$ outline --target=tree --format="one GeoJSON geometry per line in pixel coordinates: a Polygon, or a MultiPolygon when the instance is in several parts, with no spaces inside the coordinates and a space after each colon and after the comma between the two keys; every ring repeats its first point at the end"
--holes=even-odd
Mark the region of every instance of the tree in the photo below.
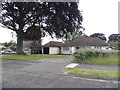
{"type": "Polygon", "coordinates": [[[42,36],[43,37],[46,35],[42,33],[40,29],[39,31],[39,27],[35,26],[32,27],[29,27],[25,33],[24,35],[24,39],[27,40],[33,40],[42,41],[40,40],[42,36]]]}
{"type": "Polygon", "coordinates": [[[75,27],[80,27],[82,23],[81,23],[83,19],[81,14],[79,10],[78,9],[78,3],[74,2],[5,2],[3,3],[2,4],[2,13],[1,11],[2,17],[1,22],[4,26],[5,27],[10,29],[16,32],[17,36],[17,53],[19,54],[23,54],[23,40],[30,39],[34,39],[32,38],[38,39],[38,38],[40,39],[42,35],[50,35],[51,37],[55,36],[56,38],[60,38],[64,36],[67,33],[71,33],[75,31],[75,27]],[[32,28],[36,28],[37,26],[37,29],[36,30],[32,28]],[[29,36],[31,37],[26,37],[29,36]],[[36,35],[38,36],[35,36],[36,35]]]}
{"type": "Polygon", "coordinates": [[[40,28],[37,26],[32,26],[34,27],[29,27],[25,33],[24,36],[24,40],[28,41],[26,40],[32,40],[37,41],[41,44],[42,43],[42,39],[41,38],[45,36],[45,33],[42,33],[42,31],[38,29],[40,28]]]}
{"type": "Polygon", "coordinates": [[[104,41],[106,41],[107,40],[104,34],[102,33],[95,33],[89,36],[92,37],[97,37],[104,41]]]}
{"type": "Polygon", "coordinates": [[[107,38],[109,39],[108,42],[110,45],[110,47],[116,50],[120,50],[120,34],[112,34],[107,38]]]}
{"type": "Polygon", "coordinates": [[[83,32],[85,31],[85,28],[81,27],[78,28],[77,27],[73,33],[67,33],[63,38],[63,40],[64,42],[69,41],[75,40],[76,38],[84,34],[83,32]]]}
{"type": "Polygon", "coordinates": [[[3,43],[3,46],[6,48],[10,46],[11,44],[12,46],[12,42],[10,41],[11,42],[7,42],[3,43]]]}
{"type": "Polygon", "coordinates": [[[108,42],[114,41],[112,42],[114,42],[119,40],[120,38],[120,34],[112,34],[108,37],[109,41],[108,42]]]}

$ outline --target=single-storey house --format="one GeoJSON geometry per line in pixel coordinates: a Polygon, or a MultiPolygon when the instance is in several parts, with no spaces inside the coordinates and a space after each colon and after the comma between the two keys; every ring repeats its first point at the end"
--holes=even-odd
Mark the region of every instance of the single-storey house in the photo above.
{"type": "MultiPolygon", "coordinates": [[[[95,37],[91,37],[84,35],[82,36],[80,36],[74,40],[66,42],[66,43],[55,41],[51,41],[42,46],[41,44],[36,41],[24,41],[23,44],[23,51],[28,54],[72,54],[78,50],[86,48],[93,48],[105,50],[107,49],[108,45],[107,43],[99,38],[95,37]]],[[[14,50],[15,52],[16,48],[16,44],[12,44],[10,47],[10,49],[14,50]]]]}
{"type": "Polygon", "coordinates": [[[48,44],[43,45],[43,54],[61,54],[61,48],[63,44],[62,42],[55,41],[51,41],[47,43],[48,44]]]}
{"type": "MultiPolygon", "coordinates": [[[[42,54],[42,45],[36,41],[24,41],[23,44],[23,51],[27,54],[42,54]]],[[[11,45],[10,48],[11,50],[16,51],[16,44],[15,43],[11,45]]]]}
{"type": "Polygon", "coordinates": [[[16,48],[17,46],[14,42],[13,44],[8,47],[13,51],[16,51],[16,48]]]}
{"type": "Polygon", "coordinates": [[[77,38],[74,40],[66,42],[61,49],[61,53],[64,54],[72,54],[78,50],[86,48],[94,48],[106,50],[106,49],[108,45],[106,42],[96,37],[89,37],[85,35],[84,35],[82,36],[81,36],[77,38]]]}

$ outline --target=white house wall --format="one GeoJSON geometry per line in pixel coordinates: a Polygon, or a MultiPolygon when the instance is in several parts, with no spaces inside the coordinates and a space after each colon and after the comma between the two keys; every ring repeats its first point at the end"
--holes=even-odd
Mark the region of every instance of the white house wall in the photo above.
{"type": "Polygon", "coordinates": [[[72,54],[76,52],[77,51],[76,47],[71,47],[72,51],[72,54]]]}
{"type": "Polygon", "coordinates": [[[90,47],[94,49],[95,48],[96,49],[107,50],[107,46],[102,46],[94,47],[96,46],[92,46],[90,47]]]}
{"type": "Polygon", "coordinates": [[[64,54],[72,54],[76,52],[77,50],[90,48],[95,49],[96,48],[97,49],[106,50],[107,47],[105,46],[99,47],[101,46],[95,47],[96,46],[91,46],[87,47],[89,46],[83,47],[79,46],[79,49],[76,49],[76,47],[62,47],[61,49],[61,53],[64,54]],[[64,48],[69,48],[69,50],[65,50],[64,48]]]}
{"type": "Polygon", "coordinates": [[[100,48],[103,50],[107,50],[107,46],[104,46],[100,48]]]}
{"type": "Polygon", "coordinates": [[[64,54],[72,54],[72,47],[62,47],[61,49],[61,53],[64,54]],[[65,48],[70,48],[67,50],[65,50],[65,48]]]}
{"type": "Polygon", "coordinates": [[[60,52],[60,51],[59,47],[49,47],[49,54],[59,54],[60,52]]]}

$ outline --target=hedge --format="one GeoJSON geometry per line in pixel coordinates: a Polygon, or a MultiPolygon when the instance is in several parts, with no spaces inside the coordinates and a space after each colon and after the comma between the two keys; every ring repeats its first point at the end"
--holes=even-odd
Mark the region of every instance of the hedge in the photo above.
{"type": "Polygon", "coordinates": [[[82,60],[94,58],[103,57],[107,57],[111,55],[118,55],[119,54],[120,56],[120,53],[119,53],[115,51],[107,51],[103,50],[105,51],[102,50],[90,49],[84,49],[82,50],[81,48],[81,50],[74,53],[74,56],[79,59],[82,60]]]}

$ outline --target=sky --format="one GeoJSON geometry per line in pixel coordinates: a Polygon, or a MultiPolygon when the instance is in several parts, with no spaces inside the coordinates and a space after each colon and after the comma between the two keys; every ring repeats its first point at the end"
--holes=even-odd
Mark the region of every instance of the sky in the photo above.
{"type": "MultiPolygon", "coordinates": [[[[79,5],[79,9],[82,13],[83,17],[83,21],[82,24],[85,29],[84,33],[89,36],[90,35],[94,33],[101,33],[105,34],[106,38],[107,37],[112,34],[118,33],[118,1],[120,1],[120,0],[80,0],[79,5]]],[[[13,40],[11,32],[12,32],[11,30],[4,28],[0,27],[0,43],[9,42],[11,40],[13,40]]],[[[43,38],[43,40],[42,44],[44,44],[48,42],[53,40],[54,41],[61,41],[63,40],[51,39],[48,35],[48,37],[43,38]]],[[[14,38],[15,40],[15,37],[14,38]]]]}

